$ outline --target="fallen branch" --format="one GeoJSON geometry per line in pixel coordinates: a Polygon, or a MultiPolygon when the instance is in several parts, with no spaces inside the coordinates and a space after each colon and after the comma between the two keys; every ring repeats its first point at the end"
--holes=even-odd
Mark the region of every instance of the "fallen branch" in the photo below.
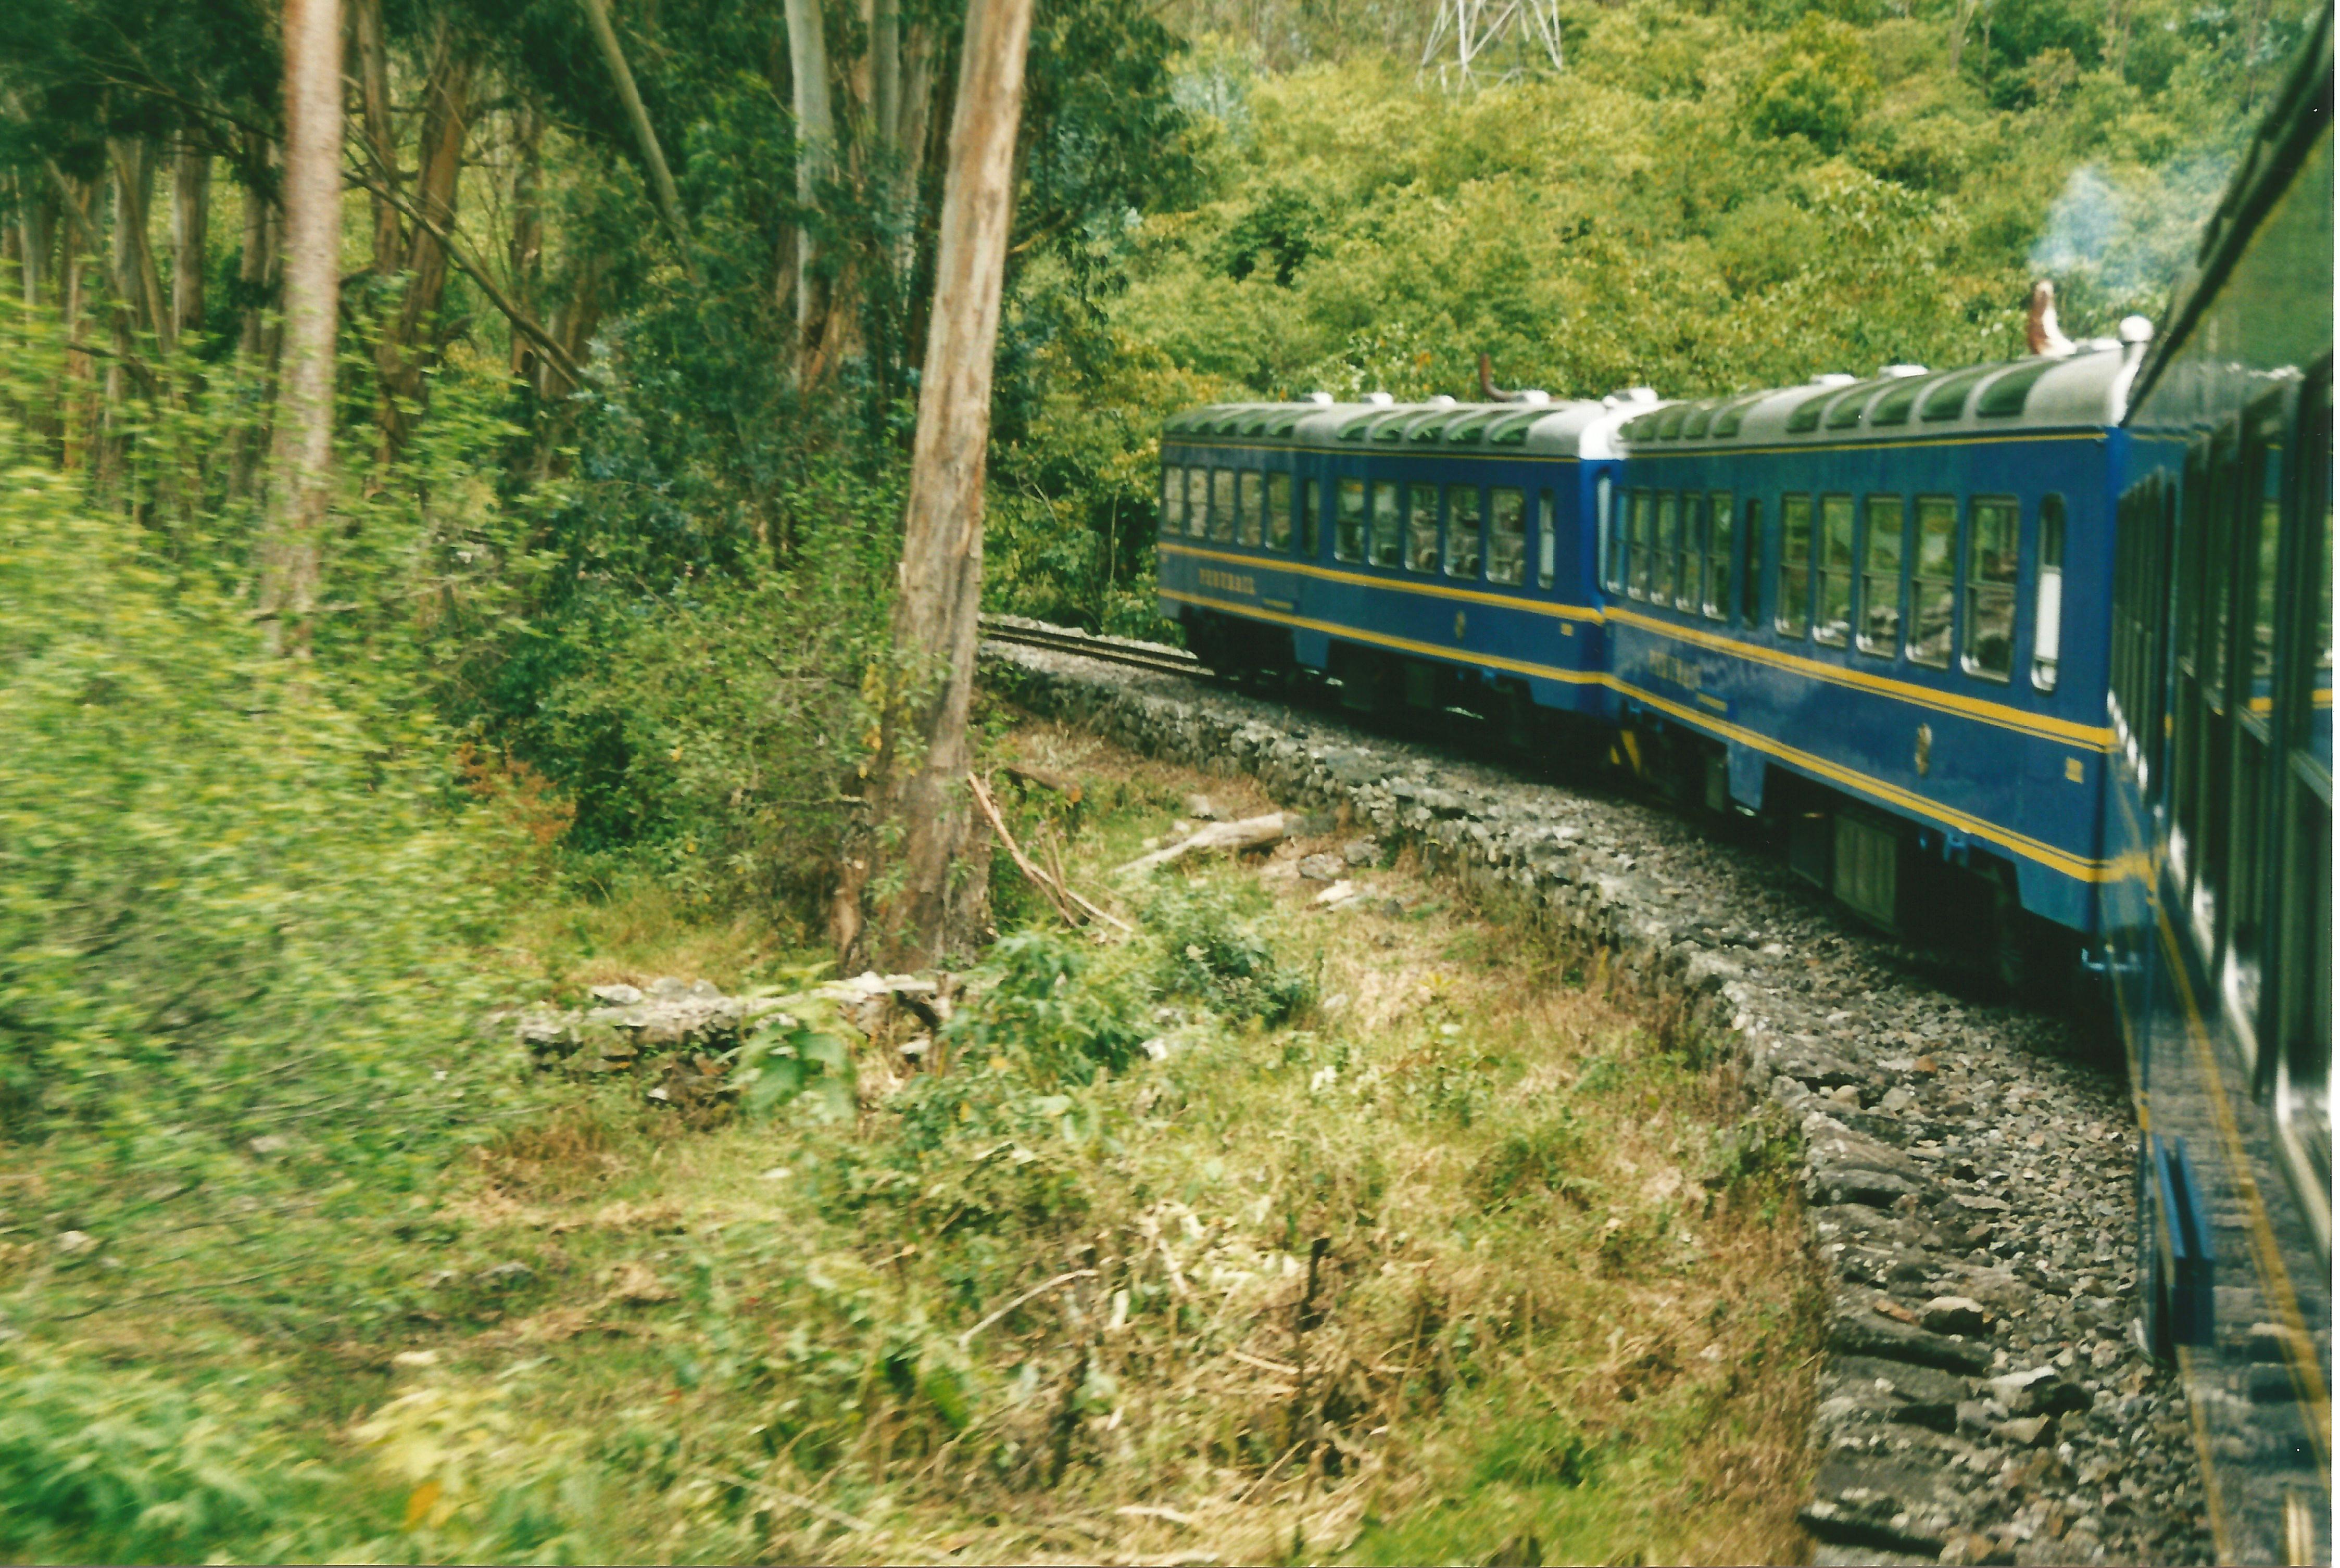
{"type": "Polygon", "coordinates": [[[1097,1269],[1084,1268],[1064,1273],[1017,1297],[985,1317],[959,1336],[957,1343],[960,1349],[965,1350],[977,1334],[1026,1303],[1076,1279],[1096,1277],[1097,1269]]]}
{"type": "Polygon", "coordinates": [[[1148,853],[1120,867],[1116,876],[1152,871],[1195,853],[1217,850],[1245,851],[1274,843],[1285,836],[1287,817],[1282,813],[1274,813],[1234,822],[1211,823],[1177,843],[1148,853]]]}
{"type": "Polygon", "coordinates": [[[1052,877],[1030,860],[1014,838],[980,778],[971,771],[967,776],[979,807],[1021,873],[1038,889],[1069,926],[1076,928],[1083,924],[1079,911],[1130,933],[1135,929],[1071,890],[1067,883],[1052,877]]]}

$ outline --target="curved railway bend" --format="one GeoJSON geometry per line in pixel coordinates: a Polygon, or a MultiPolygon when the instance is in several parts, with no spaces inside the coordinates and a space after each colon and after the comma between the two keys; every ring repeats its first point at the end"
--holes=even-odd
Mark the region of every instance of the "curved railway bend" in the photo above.
{"type": "Polygon", "coordinates": [[[1816,1411],[1814,1494],[1800,1512],[1819,1563],[2195,1563],[2213,1560],[2192,1425],[2178,1379],[2153,1366],[2132,1342],[2135,1129],[2118,1072],[2084,1059],[2064,1021],[1947,993],[1937,964],[1858,929],[1770,860],[1720,842],[1661,808],[1530,782],[1444,751],[1344,729],[1324,716],[1179,678],[1159,658],[1108,664],[1078,656],[1057,627],[1032,646],[1016,623],[987,623],[986,678],[1021,705],[1169,761],[1254,776],[1288,804],[1347,810],[1382,833],[1410,839],[1465,883],[1510,885],[1565,927],[1614,950],[1621,969],[1652,990],[1683,991],[1731,1033],[1752,1090],[1775,1101],[1800,1129],[1810,1241],[1832,1284],[1816,1411]]]}

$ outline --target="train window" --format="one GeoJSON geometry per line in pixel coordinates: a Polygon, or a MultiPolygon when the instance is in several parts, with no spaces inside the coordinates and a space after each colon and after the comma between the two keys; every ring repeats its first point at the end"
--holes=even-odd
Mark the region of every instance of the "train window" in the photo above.
{"type": "Polygon", "coordinates": [[[1747,505],[1744,528],[1740,532],[1740,557],[1738,577],[1741,593],[1740,617],[1742,625],[1751,628],[1758,625],[1760,618],[1760,574],[1758,570],[1761,558],[1763,528],[1762,509],[1760,500],[1750,499],[1747,505]]]}
{"type": "Polygon", "coordinates": [[[1957,503],[1949,498],[1920,497],[1917,501],[1917,547],[1910,564],[1909,628],[1905,652],[1912,662],[1938,668],[1948,667],[1952,644],[1956,562],[1957,503]]]}
{"type": "Polygon", "coordinates": [[[1271,473],[1266,478],[1265,543],[1267,547],[1279,551],[1289,550],[1292,540],[1292,505],[1293,488],[1291,476],[1284,473],[1271,473]]]}
{"type": "Polygon", "coordinates": [[[1810,583],[1812,504],[1810,496],[1791,495],[1783,497],[1781,511],[1781,549],[1775,626],[1781,634],[1797,637],[1808,636],[1810,624],[1810,583]]]}
{"type": "Polygon", "coordinates": [[[2223,989],[2230,1008],[2256,1042],[2258,1025],[2266,898],[2271,890],[2269,791],[2274,782],[2273,700],[2279,552],[2284,534],[2283,497],[2286,451],[2283,429],[2290,413],[2280,391],[2263,400],[2251,415],[2236,497],[2238,597],[2245,637],[2233,710],[2233,777],[2228,830],[2228,942],[2223,989]]]}
{"type": "Polygon", "coordinates": [[[1902,567],[1905,530],[1903,499],[1898,496],[1870,496],[1866,502],[1866,533],[1860,595],[1860,619],[1857,645],[1863,653],[1889,659],[1897,656],[1900,644],[1902,567]]]}
{"type": "MultiPolygon", "coordinates": [[[[1554,491],[1545,489],[1539,492],[1537,513],[1537,587],[1542,589],[1552,589],[1555,581],[1557,549],[1557,516],[1554,491]]],[[[1602,516],[1606,517],[1611,498],[1610,480],[1605,476],[1599,481],[1597,500],[1602,516]]]]}
{"type": "Polygon", "coordinates": [[[1707,578],[1701,608],[1708,618],[1722,622],[1729,619],[1732,599],[1734,549],[1734,500],[1730,492],[1715,492],[1709,497],[1710,523],[1707,578]]]}
{"type": "Polygon", "coordinates": [[[1302,484],[1299,548],[1302,555],[1314,559],[1319,553],[1322,498],[1322,482],[1312,478],[1302,484]]]}
{"type": "Polygon", "coordinates": [[[2284,449],[2278,439],[2265,448],[2263,485],[2256,518],[2244,519],[2256,536],[2250,542],[2251,558],[2246,564],[2253,574],[2252,618],[2246,652],[2248,659],[2249,708],[2253,713],[2269,713],[2275,657],[2276,606],[2277,597],[2277,551],[2281,537],[2281,479],[2284,449]]]}
{"type": "Polygon", "coordinates": [[[1396,567],[1400,563],[1402,552],[1403,504],[1400,488],[1394,481],[1376,481],[1372,485],[1371,564],[1386,567],[1396,567]]]}
{"type": "Polygon", "coordinates": [[[1656,534],[1652,548],[1652,567],[1650,597],[1652,603],[1662,605],[1671,600],[1674,593],[1676,554],[1679,545],[1681,513],[1678,494],[1664,490],[1656,496],[1656,534]]]}
{"type": "Polygon", "coordinates": [[[1235,542],[1235,476],[1234,468],[1212,468],[1211,473],[1211,537],[1225,546],[1235,542]]]}
{"type": "Polygon", "coordinates": [[[2018,567],[2018,504],[2008,498],[1978,498],[1970,506],[1966,581],[1966,612],[1962,636],[1967,674],[1999,680],[2008,679],[2011,672],[2018,567]]]}
{"type": "Polygon", "coordinates": [[[1406,526],[1406,543],[1403,563],[1406,569],[1421,572],[1436,571],[1439,558],[1439,523],[1437,487],[1428,484],[1413,484],[1407,487],[1409,503],[1406,526]]]}
{"type": "Polygon", "coordinates": [[[1825,496],[1821,501],[1821,532],[1819,581],[1818,621],[1814,635],[1818,641],[1837,646],[1844,646],[1850,633],[1852,587],[1854,572],[1854,503],[1850,496],[1825,496]]]}
{"type": "Polygon", "coordinates": [[[1654,524],[1655,503],[1651,492],[1636,489],[1631,497],[1630,531],[1630,574],[1626,589],[1633,598],[1646,598],[1649,595],[1651,577],[1651,535],[1654,524]]]}
{"type": "Polygon", "coordinates": [[[1691,491],[1683,496],[1675,601],[1676,608],[1694,613],[1700,609],[1706,532],[1706,507],[1703,496],[1691,491]]]}
{"type": "MultiPolygon", "coordinates": [[[[1624,572],[1620,521],[1611,508],[1618,505],[1610,476],[1603,474],[1596,480],[1595,518],[1600,537],[1601,584],[1611,594],[1622,592],[1624,572]]],[[[1552,530],[1555,520],[1551,490],[1541,492],[1539,535],[1539,587],[1550,588],[1556,564],[1556,547],[1552,530]]]]}
{"type": "Polygon", "coordinates": [[[1162,476],[1161,531],[1165,536],[1174,536],[1183,532],[1185,525],[1185,480],[1182,469],[1165,467],[1162,476]]]}
{"type": "Polygon", "coordinates": [[[1487,577],[1493,584],[1521,585],[1525,574],[1527,541],[1526,498],[1522,490],[1495,487],[1489,491],[1489,521],[1487,577]]]}
{"type": "Polygon", "coordinates": [[[1448,486],[1446,491],[1448,519],[1443,570],[1451,577],[1476,578],[1480,573],[1482,556],[1479,497],[1477,486],[1448,486]]]}
{"type": "Polygon", "coordinates": [[[1264,476],[1256,470],[1246,470],[1238,475],[1238,541],[1246,547],[1258,547],[1263,544],[1264,476]]]}
{"type": "Polygon", "coordinates": [[[1337,508],[1334,544],[1335,559],[1345,561],[1360,561],[1363,558],[1366,525],[1366,488],[1363,479],[1343,478],[1337,481],[1337,508]]]}
{"type": "Polygon", "coordinates": [[[1208,473],[1199,467],[1186,469],[1185,531],[1190,537],[1202,537],[1205,535],[1208,514],[1208,473]]]}
{"type": "Polygon", "coordinates": [[[2060,644],[2060,615],[2066,537],[2066,504],[2060,493],[2045,496],[2040,509],[2038,556],[2035,597],[2032,682],[2041,691],[2052,691],[2057,685],[2060,644]]]}

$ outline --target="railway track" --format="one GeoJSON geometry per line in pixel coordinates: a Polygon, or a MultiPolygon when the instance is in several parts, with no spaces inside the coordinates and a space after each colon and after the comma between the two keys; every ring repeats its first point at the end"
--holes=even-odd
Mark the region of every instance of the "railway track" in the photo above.
{"type": "Polygon", "coordinates": [[[981,616],[979,635],[985,639],[1079,656],[1111,664],[1189,677],[1208,678],[1215,673],[1189,652],[1162,645],[1096,636],[1064,627],[1029,621],[1019,616],[981,616]]]}

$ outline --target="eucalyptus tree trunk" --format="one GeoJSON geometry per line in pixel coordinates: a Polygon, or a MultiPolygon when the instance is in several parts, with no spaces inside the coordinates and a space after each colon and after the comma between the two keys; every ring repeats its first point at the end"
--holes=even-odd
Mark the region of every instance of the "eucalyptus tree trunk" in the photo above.
{"type": "Polygon", "coordinates": [[[689,235],[677,188],[610,17],[606,0],[580,0],[614,85],[628,113],[659,207],[675,238],[681,267],[695,281],[697,275],[690,251],[689,235]]]}
{"type": "Polygon", "coordinates": [[[283,19],[286,138],[283,172],[285,222],[284,332],[258,605],[271,653],[306,657],[319,577],[321,540],[330,497],[334,347],[338,313],[342,127],[340,0],[285,0],[283,19]]]}
{"type": "Polygon", "coordinates": [[[211,161],[207,151],[184,141],[176,149],[174,164],[172,222],[173,259],[171,315],[174,338],[201,333],[206,323],[204,264],[208,247],[211,161]]]}
{"type": "Polygon", "coordinates": [[[836,143],[834,118],[828,84],[828,64],[820,0],[783,0],[792,78],[792,108],[798,129],[797,194],[800,213],[797,232],[796,281],[796,337],[799,376],[808,365],[819,338],[822,299],[814,273],[816,242],[809,217],[818,205],[818,187],[828,175],[836,143]]]}
{"type": "Polygon", "coordinates": [[[868,828],[848,853],[832,932],[849,964],[869,958],[887,967],[924,966],[966,946],[977,932],[987,889],[964,786],[981,577],[984,488],[994,365],[1007,240],[1014,210],[1013,174],[1033,0],[969,0],[940,225],[934,310],[927,349],[877,754],[867,774],[868,828]]]}

